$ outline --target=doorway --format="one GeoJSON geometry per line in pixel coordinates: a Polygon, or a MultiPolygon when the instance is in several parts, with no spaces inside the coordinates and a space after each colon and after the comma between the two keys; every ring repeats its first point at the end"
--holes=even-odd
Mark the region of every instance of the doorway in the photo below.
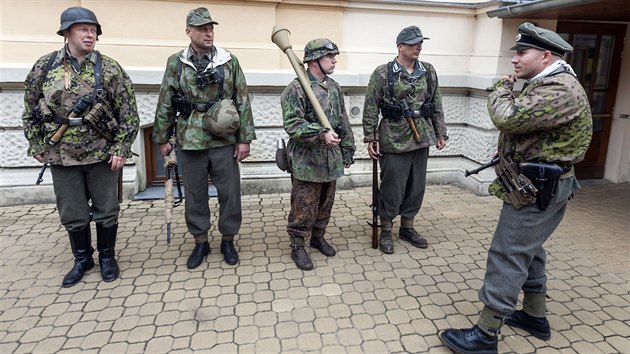
{"type": "Polygon", "coordinates": [[[615,101],[619,79],[624,37],[627,25],[575,22],[561,22],[557,25],[557,33],[573,46],[574,51],[567,56],[567,62],[572,66],[588,96],[593,118],[593,138],[583,161],[575,165],[576,175],[579,179],[601,179],[604,175],[605,166],[615,101]]]}

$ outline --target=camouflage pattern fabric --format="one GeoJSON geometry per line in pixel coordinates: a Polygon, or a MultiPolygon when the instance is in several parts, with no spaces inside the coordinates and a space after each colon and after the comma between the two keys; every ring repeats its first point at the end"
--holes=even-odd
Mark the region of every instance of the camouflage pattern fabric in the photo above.
{"type": "Polygon", "coordinates": [[[329,54],[333,54],[338,55],[339,51],[337,45],[328,39],[326,38],[319,38],[309,41],[306,45],[304,51],[304,56],[303,61],[306,62],[319,59],[324,56],[329,54]]]}
{"type": "Polygon", "coordinates": [[[392,102],[388,87],[387,72],[388,68],[387,64],[380,65],[375,69],[370,78],[365,98],[363,117],[364,142],[371,142],[378,139],[381,152],[388,153],[401,153],[435,145],[439,136],[447,140],[446,126],[442,106],[442,98],[435,69],[431,64],[422,61],[422,65],[428,72],[419,79],[409,75],[404,69],[394,73],[394,94],[396,102],[392,102]],[[379,127],[379,120],[380,108],[383,103],[395,104],[404,99],[412,110],[418,110],[430,95],[427,91],[427,75],[431,75],[433,79],[433,96],[436,109],[433,117],[415,118],[416,127],[421,137],[421,141],[417,144],[412,135],[412,131],[405,119],[396,120],[390,119],[381,119],[379,127]],[[374,136],[374,130],[378,125],[377,136],[374,136]]]}
{"type": "Polygon", "coordinates": [[[316,229],[325,230],[329,222],[334,202],[336,187],[336,181],[332,181],[328,183],[316,183],[293,180],[293,186],[291,194],[291,210],[288,217],[288,222],[287,231],[290,236],[295,237],[301,237],[307,240],[311,235],[311,229],[316,229]]]}
{"type": "MultiPolygon", "coordinates": [[[[512,91],[514,84],[508,80],[499,80],[491,89],[487,105],[491,119],[500,132],[498,146],[499,157],[510,156],[516,162],[533,161],[555,163],[569,169],[576,163],[583,159],[592,137],[592,118],[587,96],[579,81],[570,73],[565,72],[533,80],[515,97],[512,91]]],[[[505,200],[505,193],[497,178],[489,187],[489,193],[505,200]]],[[[570,173],[563,177],[570,177],[570,173]]]]}
{"type": "MultiPolygon", "coordinates": [[[[225,77],[223,83],[224,97],[233,99],[240,117],[240,126],[234,135],[219,137],[211,134],[205,129],[203,123],[206,112],[193,111],[188,117],[177,118],[177,145],[184,150],[200,150],[225,146],[237,143],[249,143],[256,138],[246,80],[237,58],[228,52],[229,60],[223,64],[225,77]]],[[[179,93],[196,103],[205,103],[211,100],[217,100],[218,84],[214,83],[198,88],[196,82],[197,69],[188,60],[182,63],[181,80],[178,82],[177,65],[186,50],[174,54],[168,58],[161,86],[154,123],[153,141],[160,144],[168,142],[171,131],[171,126],[176,122],[176,112],[172,104],[172,97],[179,93]]]]}
{"type": "MultiPolygon", "coordinates": [[[[70,89],[64,88],[64,59],[71,59],[76,62],[63,48],[57,54],[55,61],[45,77],[44,76],[51,53],[38,59],[25,80],[25,90],[23,120],[25,136],[29,143],[28,154],[32,156],[43,154],[45,161],[52,164],[68,166],[90,164],[109,159],[110,155],[116,155],[131,158],[131,146],[136,137],[139,127],[139,121],[133,85],[127,74],[116,61],[102,54],[102,78],[103,96],[106,103],[113,111],[114,116],[118,121],[119,129],[113,142],[109,142],[86,124],[68,127],[58,144],[51,146],[47,143],[61,125],[57,123],[40,121],[35,113],[40,98],[44,97],[53,114],[67,118],[75,104],[82,96],[92,94],[95,83],[94,70],[98,51],[93,51],[84,58],[77,75],[93,87],[85,87],[70,73],[70,89]]],[[[69,70],[75,70],[73,65],[68,65],[69,70]]]]}
{"type": "Polygon", "coordinates": [[[353,157],[355,151],[354,136],[348,118],[341,89],[338,83],[329,77],[320,82],[307,72],[314,92],[332,127],[342,127],[338,132],[342,142],[335,146],[326,146],[321,136],[325,130],[319,123],[316,115],[298,80],[294,79],[285,89],[281,96],[281,105],[283,112],[284,128],[290,138],[288,147],[293,173],[293,178],[303,181],[314,182],[329,182],[335,180],[343,175],[344,164],[350,164],[354,162],[353,157]]]}

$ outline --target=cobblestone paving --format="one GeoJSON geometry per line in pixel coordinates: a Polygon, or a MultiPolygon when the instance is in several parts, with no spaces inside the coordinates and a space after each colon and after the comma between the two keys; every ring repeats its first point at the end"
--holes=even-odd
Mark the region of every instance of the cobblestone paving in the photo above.
{"type": "MultiPolygon", "coordinates": [[[[235,353],[384,353],[389,352],[448,353],[436,333],[450,327],[468,327],[475,323],[482,304],[476,299],[484,274],[486,255],[502,203],[494,197],[478,197],[456,186],[429,185],[422,213],[415,225],[431,244],[425,251],[395,239],[395,253],[389,256],[370,248],[369,229],[371,189],[339,190],[327,239],[339,250],[333,259],[309,249],[316,268],[308,273],[297,269],[291,260],[285,220],[289,210],[289,194],[243,196],[244,220],[236,248],[240,249],[240,265],[232,268],[223,262],[215,229],[207,262],[193,272],[186,268],[186,259],[194,245],[186,231],[182,207],[175,208],[172,245],[166,245],[162,201],[134,201],[122,203],[117,249],[122,278],[108,284],[101,280],[97,265],[76,287],[60,288],[61,279],[73,264],[66,233],[59,225],[55,205],[36,205],[0,208],[0,353],[80,352],[85,353],[187,353],[194,352],[235,353]]],[[[571,202],[562,225],[546,245],[548,254],[549,318],[553,332],[548,343],[504,326],[499,352],[532,353],[630,353],[630,186],[626,184],[592,184],[586,185],[571,202]]],[[[212,210],[216,210],[216,199],[210,199],[212,210]]]]}

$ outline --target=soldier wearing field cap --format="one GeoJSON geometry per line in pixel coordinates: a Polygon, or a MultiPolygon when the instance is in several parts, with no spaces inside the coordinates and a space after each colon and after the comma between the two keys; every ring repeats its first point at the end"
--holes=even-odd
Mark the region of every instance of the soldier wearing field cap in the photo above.
{"type": "Polygon", "coordinates": [[[571,195],[579,188],[573,165],[583,159],[592,137],[592,120],[588,98],[570,65],[562,59],[573,48],[555,32],[524,22],[518,29],[512,62],[516,71],[498,81],[491,89],[487,104],[490,117],[500,133],[498,145],[498,155],[501,161],[495,168],[498,177],[489,188],[490,193],[504,200],[498,223],[488,254],[485,278],[478,295],[484,306],[476,326],[466,329],[448,329],[440,334],[442,342],[454,351],[462,353],[496,353],[498,349],[498,335],[503,324],[521,329],[542,340],[550,340],[551,330],[546,315],[546,255],[543,245],[561,222],[571,195]],[[506,181],[499,182],[504,172],[504,162],[512,160],[523,178],[527,178],[536,189],[531,198],[513,199],[517,191],[506,188],[506,181]],[[525,79],[527,84],[517,96],[512,92],[516,79],[525,79]],[[515,311],[520,291],[524,293],[522,310],[515,311]]]}
{"type": "Polygon", "coordinates": [[[208,175],[217,190],[219,206],[218,231],[221,235],[220,250],[227,265],[237,265],[239,258],[233,240],[239,232],[242,220],[240,175],[238,163],[249,156],[251,141],[255,139],[254,125],[246,81],[237,57],[221,47],[214,45],[214,26],[219,24],[212,19],[208,9],[201,7],[190,11],[186,18],[186,33],[191,42],[189,46],[168,58],[158,101],[154,123],[153,141],[158,143],[161,155],[166,157],[174,147],[169,142],[170,135],[176,135],[176,140],[181,156],[184,175],[185,199],[185,218],[188,229],[195,241],[195,246],[187,261],[188,270],[199,267],[211,251],[209,243],[210,215],[208,200],[208,175]]]}
{"type": "Polygon", "coordinates": [[[436,71],[432,65],[419,59],[424,41],[428,39],[417,26],[410,26],[401,30],[396,39],[398,54],[391,62],[378,66],[371,75],[365,97],[363,121],[364,142],[368,144],[368,153],[371,158],[379,161],[381,169],[379,219],[381,229],[379,247],[383,253],[390,254],[394,252],[394,246],[392,234],[393,220],[400,214],[399,238],[418,248],[428,248],[428,242],[414,227],[414,220],[421,208],[425,191],[427,166],[429,147],[433,145],[438,149],[444,148],[448,139],[442,106],[442,98],[436,71]]]}

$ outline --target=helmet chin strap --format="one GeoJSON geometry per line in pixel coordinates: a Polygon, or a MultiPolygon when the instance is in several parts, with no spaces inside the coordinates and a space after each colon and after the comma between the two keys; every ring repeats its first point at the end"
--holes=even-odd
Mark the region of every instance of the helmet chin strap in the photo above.
{"type": "Polygon", "coordinates": [[[319,68],[322,74],[326,77],[327,77],[327,74],[323,69],[320,63],[320,59],[322,58],[318,58],[316,61],[319,68]]]}

